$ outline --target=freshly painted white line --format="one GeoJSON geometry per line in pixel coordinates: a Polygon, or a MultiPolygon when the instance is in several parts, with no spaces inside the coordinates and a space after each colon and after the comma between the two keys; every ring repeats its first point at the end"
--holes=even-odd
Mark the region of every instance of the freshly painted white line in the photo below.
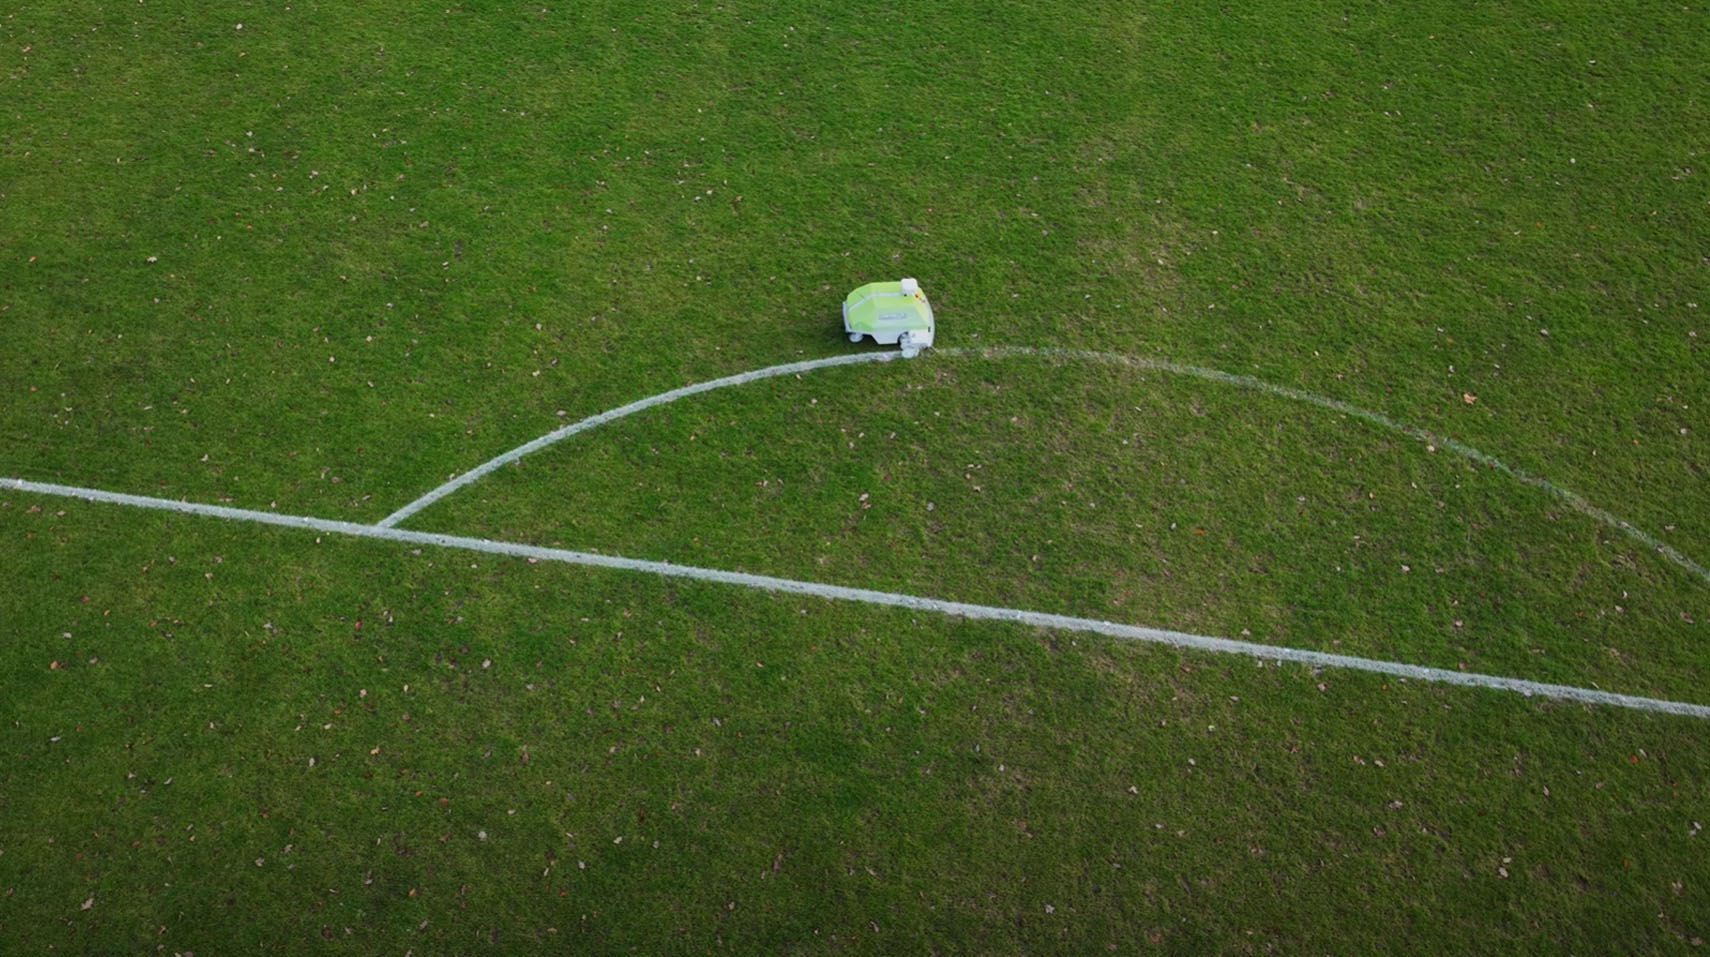
{"type": "Polygon", "coordinates": [[[727,584],[768,591],[910,609],[974,619],[1004,621],[1041,628],[1089,632],[1116,638],[1173,646],[1201,652],[1241,655],[1314,667],[1345,668],[1422,681],[1436,682],[1698,718],[1710,718],[1710,705],[1619,694],[1598,689],[1546,683],[1240,641],[1062,615],[941,600],[909,595],[537,546],[171,500],[12,478],[0,481],[0,488],[201,516],[274,525],[402,543],[433,546],[727,584]]]}
{"type": "MultiPolygon", "coordinates": [[[[1330,397],[1216,369],[1139,356],[1051,347],[936,348],[941,356],[990,358],[1039,357],[1115,364],[1193,377],[1302,402],[1364,421],[1436,446],[1551,494],[1576,511],[1638,542],[1703,582],[1710,585],[1710,568],[1573,492],[1525,470],[1511,466],[1471,446],[1330,397]]],[[[886,361],[898,357],[896,352],[854,354],[776,366],[685,387],[634,402],[566,426],[510,451],[438,487],[383,519],[379,525],[392,526],[423,508],[505,464],[562,439],[637,412],[695,394],[772,377],[861,362],[886,361]]]]}
{"type": "Polygon", "coordinates": [[[393,512],[378,523],[382,527],[391,527],[449,494],[528,454],[579,433],[644,410],[700,393],[768,378],[799,373],[835,366],[894,360],[899,354],[888,352],[864,352],[774,366],[690,385],[641,399],[565,426],[493,458],[437,487],[393,512]]]}

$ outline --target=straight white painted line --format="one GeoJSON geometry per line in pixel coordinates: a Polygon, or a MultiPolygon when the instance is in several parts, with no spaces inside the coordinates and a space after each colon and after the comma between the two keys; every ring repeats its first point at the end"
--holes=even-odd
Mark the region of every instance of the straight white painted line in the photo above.
{"type": "Polygon", "coordinates": [[[1710,718],[1710,706],[1614,693],[1598,689],[1546,683],[1240,641],[1062,615],[957,602],[901,594],[521,544],[178,501],[11,478],[0,481],[0,488],[201,516],[274,525],[402,543],[434,546],[726,584],[768,591],[895,607],[974,619],[1012,622],[1034,627],[1085,632],[1212,653],[1233,654],[1318,667],[1342,668],[1384,674],[1399,678],[1458,685],[1699,718],[1710,718]]]}
{"type": "Polygon", "coordinates": [[[768,378],[804,372],[833,366],[889,361],[899,357],[897,352],[863,352],[774,366],[689,385],[641,399],[565,426],[493,458],[437,487],[393,512],[378,523],[379,527],[392,527],[447,495],[526,455],[576,434],[647,409],[700,393],[768,378]]]}

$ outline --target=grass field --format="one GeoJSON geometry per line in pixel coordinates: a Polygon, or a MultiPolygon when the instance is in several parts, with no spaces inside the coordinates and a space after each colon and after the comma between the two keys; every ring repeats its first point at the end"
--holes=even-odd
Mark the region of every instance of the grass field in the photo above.
{"type": "MultiPolygon", "coordinates": [[[[571,422],[693,382],[857,350],[841,337],[837,303],[858,283],[914,274],[934,300],[941,350],[719,389],[636,414],[543,449],[409,517],[401,527],[1097,619],[1704,705],[1710,634],[1710,420],[1703,306],[1710,309],[1710,19],[1702,5],[1559,2],[1342,5],[709,3],[522,5],[52,3],[0,13],[0,477],[369,524],[481,462],[571,422]],[[1158,368],[1159,359],[1251,378],[1272,391],[1158,368]],[[1088,351],[1142,362],[1004,351],[1007,346],[1088,351]],[[1372,411],[1441,443],[1325,407],[1372,411]]],[[[1710,937],[1706,721],[732,586],[84,501],[1,489],[0,939],[6,951],[957,951],[1674,951],[1710,937]]]]}

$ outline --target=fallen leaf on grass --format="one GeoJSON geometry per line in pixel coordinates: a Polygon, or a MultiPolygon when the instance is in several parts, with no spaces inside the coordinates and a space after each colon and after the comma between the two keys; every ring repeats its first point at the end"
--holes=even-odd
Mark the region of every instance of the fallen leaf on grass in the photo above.
{"type": "Polygon", "coordinates": [[[1462,393],[1462,399],[1464,403],[1470,405],[1476,402],[1477,398],[1474,394],[1468,393],[1462,393]]]}

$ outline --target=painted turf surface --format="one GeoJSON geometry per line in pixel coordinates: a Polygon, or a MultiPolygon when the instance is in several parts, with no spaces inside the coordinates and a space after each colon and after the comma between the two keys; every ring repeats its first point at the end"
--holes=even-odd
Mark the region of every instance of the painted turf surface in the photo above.
{"type": "MultiPolygon", "coordinates": [[[[837,352],[835,296],[866,279],[922,275],[961,344],[1031,343],[1174,358],[1332,397],[1465,442],[1605,506],[1688,556],[1710,555],[1702,312],[1705,15],[1680,4],[1326,5],[699,6],[273,5],[223,17],[176,0],[38,4],[0,20],[0,310],[11,358],[0,364],[0,467],[34,480],[370,522],[459,471],[574,419],[692,382],[837,352]]],[[[645,578],[156,514],[5,492],[4,622],[0,932],[23,948],[224,950],[250,946],[606,947],[1037,950],[1151,943],[1179,949],[1668,949],[1702,939],[1705,748],[1700,722],[1225,659],[645,578]]],[[[908,454],[876,447],[872,410],[817,388],[703,397],[558,449],[517,474],[590,465],[540,503],[528,484],[473,488],[421,515],[424,526],[564,539],[567,545],[1166,623],[1208,634],[1310,635],[1455,668],[1456,663],[1697,699],[1706,591],[1647,548],[1500,475],[1465,476],[1413,442],[1227,393],[1067,368],[986,376],[940,364],[943,381],[893,381],[884,412],[908,454]],[[887,467],[937,496],[926,519],[875,489],[887,467]],[[979,500],[1001,493],[1027,522],[992,522],[979,500]],[[787,479],[854,441],[813,486],[787,479]]]]}

